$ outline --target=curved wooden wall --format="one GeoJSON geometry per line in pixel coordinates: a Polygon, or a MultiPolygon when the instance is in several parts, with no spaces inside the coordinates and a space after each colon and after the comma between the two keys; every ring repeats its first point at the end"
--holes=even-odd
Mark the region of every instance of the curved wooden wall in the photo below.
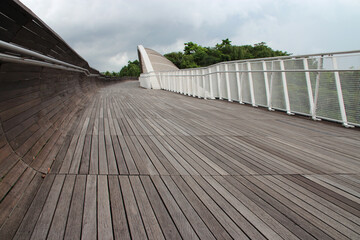
{"type": "MultiPolygon", "coordinates": [[[[14,229],[21,220],[27,208],[41,185],[43,177],[49,172],[53,161],[57,158],[61,148],[68,141],[69,137],[75,130],[84,107],[103,83],[96,77],[89,77],[82,73],[14,63],[0,62],[0,213],[0,236],[12,237],[16,229],[14,229]]],[[[2,0],[0,4],[0,40],[20,46],[71,64],[85,68],[94,74],[99,72],[89,67],[88,63],[83,59],[72,49],[53,31],[34,14],[18,1],[2,0]]],[[[0,48],[0,53],[16,55],[0,48]]]]}

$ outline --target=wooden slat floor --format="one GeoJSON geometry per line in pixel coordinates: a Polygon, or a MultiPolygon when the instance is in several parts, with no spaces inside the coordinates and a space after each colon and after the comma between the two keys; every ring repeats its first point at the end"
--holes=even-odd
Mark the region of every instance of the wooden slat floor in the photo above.
{"type": "Polygon", "coordinates": [[[319,122],[224,101],[200,99],[159,90],[146,90],[139,87],[137,82],[123,82],[104,87],[90,99],[78,118],[68,118],[69,130],[65,136],[58,134],[50,144],[55,160],[43,181],[37,174],[29,174],[32,179],[28,188],[41,184],[39,191],[26,198],[27,202],[21,202],[1,227],[2,237],[10,236],[16,239],[129,239],[351,239],[360,239],[360,133],[358,129],[347,129],[335,124],[319,122]]]}

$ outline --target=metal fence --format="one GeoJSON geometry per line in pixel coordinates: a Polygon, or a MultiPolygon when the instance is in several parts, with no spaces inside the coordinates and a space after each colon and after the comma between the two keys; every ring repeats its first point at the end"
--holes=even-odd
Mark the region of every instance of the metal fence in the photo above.
{"type": "Polygon", "coordinates": [[[323,119],[340,122],[345,126],[360,126],[360,51],[330,53],[313,55],[258,59],[224,62],[203,68],[185,69],[177,71],[157,72],[140,75],[140,81],[156,77],[162,89],[196,97],[215,99],[225,99],[231,101],[266,107],[270,110],[280,110],[285,111],[289,114],[298,114],[310,116],[314,119],[323,119]]]}

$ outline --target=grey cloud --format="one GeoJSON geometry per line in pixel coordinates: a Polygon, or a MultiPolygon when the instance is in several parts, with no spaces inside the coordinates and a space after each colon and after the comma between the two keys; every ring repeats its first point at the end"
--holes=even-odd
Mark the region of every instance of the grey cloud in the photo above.
{"type": "Polygon", "coordinates": [[[274,48],[298,54],[356,49],[360,38],[360,34],[357,30],[360,22],[357,11],[360,7],[359,1],[353,0],[314,1],[308,0],[211,0],[153,0],[149,1],[143,0],[122,1],[113,0],[21,0],[25,4],[57,32],[82,56],[89,62],[91,66],[101,71],[117,71],[130,60],[137,59],[136,46],[140,44],[153,48],[162,53],[182,50],[184,42],[193,41],[205,46],[211,46],[225,38],[230,38],[235,45],[252,44],[264,41],[274,48]]]}

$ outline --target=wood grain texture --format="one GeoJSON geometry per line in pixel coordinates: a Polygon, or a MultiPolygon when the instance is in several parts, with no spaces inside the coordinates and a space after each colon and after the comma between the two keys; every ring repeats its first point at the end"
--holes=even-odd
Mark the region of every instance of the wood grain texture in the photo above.
{"type": "MultiPolygon", "coordinates": [[[[0,111],[4,111],[5,129],[0,128],[0,169],[3,176],[0,186],[2,200],[0,204],[2,224],[0,228],[0,237],[19,239],[38,238],[93,239],[97,238],[116,239],[172,239],[176,238],[195,239],[356,239],[360,237],[360,169],[359,154],[360,138],[357,129],[346,129],[334,124],[326,124],[222,101],[212,101],[189,97],[163,91],[153,91],[139,88],[138,83],[129,81],[98,86],[94,92],[81,94],[81,98],[75,98],[70,93],[58,103],[60,109],[56,112],[50,102],[45,104],[49,109],[43,113],[53,122],[37,115],[43,105],[35,106],[29,112],[21,107],[10,109],[21,106],[21,102],[37,98],[37,90],[26,89],[34,94],[26,98],[18,92],[14,99],[4,97],[4,103],[10,103],[9,107],[1,105],[0,111]],[[11,124],[10,120],[19,115],[24,118],[22,129],[11,124]],[[346,152],[337,146],[345,141],[346,152]],[[38,169],[46,173],[42,179],[38,169]]],[[[8,89],[15,85],[8,83],[8,89]]]]}

